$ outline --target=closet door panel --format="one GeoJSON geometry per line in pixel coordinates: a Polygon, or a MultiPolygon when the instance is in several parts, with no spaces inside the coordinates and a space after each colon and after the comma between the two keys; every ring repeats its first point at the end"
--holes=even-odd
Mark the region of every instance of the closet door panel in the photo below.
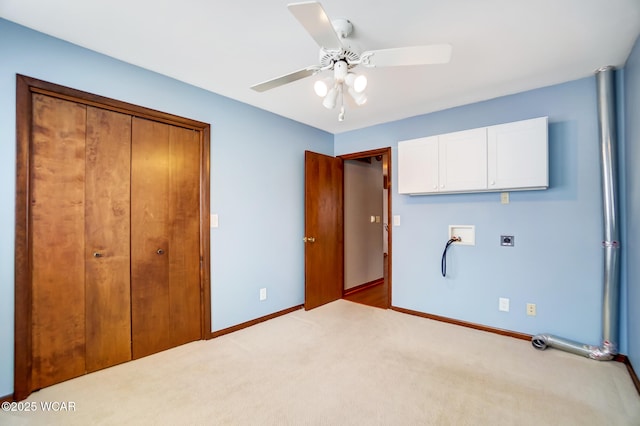
{"type": "Polygon", "coordinates": [[[86,370],[90,372],[131,360],[130,274],[130,161],[131,116],[93,107],[87,107],[86,172],[85,197],[86,201],[85,216],[86,247],[85,254],[86,327],[86,370]]]}
{"type": "Polygon", "coordinates": [[[170,225],[168,230],[170,239],[169,273],[171,333],[173,346],[200,339],[201,333],[200,315],[193,308],[200,306],[200,281],[199,277],[200,267],[199,217],[200,145],[198,132],[170,125],[170,205],[169,209],[170,225]]]}
{"type": "Polygon", "coordinates": [[[84,105],[39,94],[33,94],[32,99],[30,202],[30,242],[32,297],[32,388],[37,389],[84,374],[85,368],[84,218],[85,187],[84,189],[86,109],[84,105]]]}
{"type": "Polygon", "coordinates": [[[131,276],[132,350],[133,358],[138,358],[170,348],[170,331],[169,259],[172,255],[167,231],[169,226],[169,125],[134,117],[132,125],[131,192],[131,276]]]}

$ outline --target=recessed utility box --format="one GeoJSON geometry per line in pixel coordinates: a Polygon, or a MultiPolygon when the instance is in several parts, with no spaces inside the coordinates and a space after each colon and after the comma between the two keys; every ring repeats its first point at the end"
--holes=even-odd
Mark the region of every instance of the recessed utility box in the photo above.
{"type": "Polygon", "coordinates": [[[511,235],[501,235],[500,238],[500,245],[502,246],[513,247],[515,244],[515,237],[511,235]]]}
{"type": "Polygon", "coordinates": [[[475,225],[449,225],[449,238],[458,237],[462,240],[452,243],[458,245],[468,245],[475,246],[475,225]]]}

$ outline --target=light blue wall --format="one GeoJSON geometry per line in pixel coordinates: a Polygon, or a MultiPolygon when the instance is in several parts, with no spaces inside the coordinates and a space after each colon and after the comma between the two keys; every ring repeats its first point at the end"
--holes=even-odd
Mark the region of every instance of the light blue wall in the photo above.
{"type": "MultiPolygon", "coordinates": [[[[600,345],[602,336],[602,221],[595,77],[580,80],[337,135],[335,139],[335,154],[341,154],[388,146],[393,148],[392,177],[397,182],[397,141],[542,116],[549,116],[550,190],[510,192],[511,204],[501,205],[499,193],[417,196],[400,195],[393,189],[393,215],[401,216],[401,225],[393,228],[393,305],[418,311],[529,334],[550,333],[581,342],[600,345]],[[449,250],[447,279],[440,276],[440,261],[450,224],[476,225],[476,247],[457,246],[449,250]],[[515,235],[515,248],[499,247],[499,235],[515,235]],[[498,297],[510,298],[510,312],[499,312],[498,297]],[[526,303],[537,303],[537,317],[527,317],[525,309],[526,303]]],[[[620,348],[626,350],[626,334],[623,329],[620,348]]]]}
{"type": "MultiPolygon", "coordinates": [[[[220,228],[211,230],[212,280],[212,330],[218,330],[303,303],[304,256],[300,238],[303,234],[303,150],[338,155],[389,146],[393,147],[392,182],[397,182],[397,141],[541,116],[549,116],[551,189],[544,191],[511,192],[511,203],[503,206],[497,193],[409,197],[393,193],[393,215],[401,215],[401,226],[393,228],[393,305],[401,307],[528,334],[547,332],[586,343],[601,344],[602,227],[595,88],[594,77],[333,136],[318,130],[61,41],[0,19],[0,178],[4,184],[0,186],[0,362],[0,397],[13,393],[13,323],[15,160],[15,73],[19,73],[74,88],[211,123],[211,212],[219,214],[220,228]],[[476,225],[476,247],[452,247],[448,257],[448,278],[440,277],[440,258],[450,224],[476,225]],[[498,237],[502,234],[516,235],[516,247],[499,248],[498,237]],[[498,312],[498,297],[511,298],[511,312],[498,312]],[[526,317],[525,303],[537,303],[538,316],[526,317]],[[258,288],[268,287],[268,301],[258,302],[258,288]]],[[[640,153],[640,125],[633,114],[640,109],[640,48],[637,44],[624,71],[626,119],[622,167],[627,174],[623,182],[627,235],[622,238],[626,248],[628,287],[624,281],[620,348],[637,368],[640,363],[640,266],[632,260],[639,258],[640,225],[632,219],[640,214],[640,153]]]]}
{"type": "Polygon", "coordinates": [[[625,155],[626,189],[625,193],[626,207],[626,236],[623,248],[626,252],[627,268],[628,350],[627,354],[636,372],[640,371],[640,264],[638,260],[640,256],[640,211],[640,100],[640,38],[636,43],[626,64],[624,73],[625,79],[625,155]]]}
{"type": "Polygon", "coordinates": [[[15,154],[15,82],[17,73],[205,122],[211,123],[211,212],[219,214],[220,228],[211,230],[212,280],[212,330],[218,330],[303,303],[304,261],[301,239],[304,232],[303,200],[304,154],[305,149],[328,154],[333,153],[333,135],[313,128],[61,41],[0,19],[0,182],[0,288],[0,397],[13,393],[14,262],[15,154]],[[258,302],[259,287],[268,287],[268,301],[258,302]]]}

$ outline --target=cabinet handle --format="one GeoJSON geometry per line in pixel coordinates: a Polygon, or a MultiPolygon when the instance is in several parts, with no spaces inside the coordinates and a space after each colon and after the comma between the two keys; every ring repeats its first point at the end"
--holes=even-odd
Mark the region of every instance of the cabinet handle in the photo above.
{"type": "Polygon", "coordinates": [[[103,254],[98,252],[94,252],[93,255],[93,257],[97,258],[102,257],[103,257],[103,254]]]}
{"type": "Polygon", "coordinates": [[[307,242],[311,243],[315,242],[315,238],[313,237],[304,237],[303,240],[306,244],[307,242]]]}
{"type": "Polygon", "coordinates": [[[159,255],[162,255],[166,252],[162,249],[159,249],[155,252],[159,255]]]}

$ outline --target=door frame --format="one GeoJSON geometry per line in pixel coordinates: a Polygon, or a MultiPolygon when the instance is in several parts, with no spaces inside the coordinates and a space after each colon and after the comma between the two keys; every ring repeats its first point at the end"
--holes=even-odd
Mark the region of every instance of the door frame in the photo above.
{"type": "Polygon", "coordinates": [[[194,130],[199,132],[200,158],[200,295],[201,339],[210,339],[212,335],[211,330],[210,245],[209,223],[210,217],[210,124],[201,122],[77,90],[18,74],[16,78],[16,196],[15,219],[15,302],[14,367],[14,400],[24,400],[31,392],[32,348],[32,309],[31,264],[32,248],[29,243],[30,239],[30,152],[32,109],[32,93],[39,93],[67,100],[194,130]]]}
{"type": "MultiPolygon", "coordinates": [[[[392,151],[391,147],[385,147],[361,152],[339,155],[342,160],[355,160],[383,155],[383,171],[386,166],[386,178],[384,184],[387,191],[387,222],[392,222],[392,166],[392,151]]],[[[392,227],[391,223],[387,223],[388,231],[388,254],[384,261],[386,263],[388,284],[387,287],[387,309],[393,307],[392,300],[392,227]]],[[[344,186],[344,178],[343,183],[344,186]]]]}

